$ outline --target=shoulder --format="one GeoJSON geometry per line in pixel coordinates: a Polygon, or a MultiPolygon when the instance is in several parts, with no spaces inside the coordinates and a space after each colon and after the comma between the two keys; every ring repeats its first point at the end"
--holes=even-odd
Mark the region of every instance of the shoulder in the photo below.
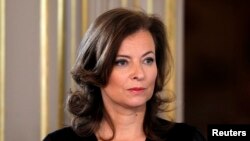
{"type": "Polygon", "coordinates": [[[84,140],[89,141],[87,140],[93,141],[89,139],[91,139],[96,136],[93,135],[88,137],[83,137],[79,136],[75,133],[71,127],[66,127],[61,129],[60,129],[50,133],[42,140],[45,141],[70,141],[68,140],[73,141],[80,141],[84,140]]]}
{"type": "Polygon", "coordinates": [[[168,121],[163,119],[159,119],[159,123],[160,122],[162,126],[166,126],[167,129],[168,127],[167,133],[161,134],[162,137],[170,141],[178,140],[182,140],[185,139],[187,141],[205,141],[205,139],[204,137],[198,129],[193,126],[190,125],[185,123],[179,123],[168,121]]]}
{"type": "Polygon", "coordinates": [[[80,138],[73,130],[71,127],[66,127],[61,129],[60,129],[50,133],[45,137],[43,141],[65,141],[69,140],[74,139],[77,141],[77,138],[80,138]]]}

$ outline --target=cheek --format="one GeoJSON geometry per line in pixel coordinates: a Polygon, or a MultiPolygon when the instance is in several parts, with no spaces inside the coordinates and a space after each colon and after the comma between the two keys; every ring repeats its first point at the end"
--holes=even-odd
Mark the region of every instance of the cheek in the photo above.
{"type": "Polygon", "coordinates": [[[122,74],[116,71],[113,71],[110,76],[108,83],[107,82],[107,87],[111,87],[115,88],[120,87],[122,86],[125,80],[124,75],[120,75],[122,74]]]}
{"type": "Polygon", "coordinates": [[[112,72],[109,79],[107,84],[102,90],[102,94],[103,94],[107,95],[104,97],[108,97],[112,99],[114,98],[115,99],[117,98],[118,94],[125,92],[123,91],[124,87],[124,82],[126,82],[126,80],[124,80],[124,76],[119,73],[118,74],[114,72],[112,72]]]}
{"type": "Polygon", "coordinates": [[[149,75],[151,82],[154,82],[155,83],[157,77],[158,71],[156,66],[155,65],[154,69],[152,69],[151,73],[149,75]]]}

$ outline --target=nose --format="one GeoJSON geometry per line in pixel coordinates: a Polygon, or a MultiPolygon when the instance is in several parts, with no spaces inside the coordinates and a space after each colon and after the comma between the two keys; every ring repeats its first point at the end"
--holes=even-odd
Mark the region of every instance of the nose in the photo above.
{"type": "Polygon", "coordinates": [[[134,80],[143,80],[145,77],[145,72],[143,68],[142,64],[134,64],[132,69],[131,78],[134,80]]]}

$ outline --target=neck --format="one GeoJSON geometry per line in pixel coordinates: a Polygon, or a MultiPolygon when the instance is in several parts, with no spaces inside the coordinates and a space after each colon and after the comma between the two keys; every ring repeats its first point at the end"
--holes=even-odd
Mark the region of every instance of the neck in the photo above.
{"type": "Polygon", "coordinates": [[[100,125],[100,129],[99,129],[97,134],[102,137],[105,138],[111,138],[114,133],[115,132],[114,140],[120,141],[123,140],[129,141],[130,140],[145,140],[145,136],[143,128],[143,124],[146,107],[146,105],[144,106],[139,107],[131,109],[132,108],[127,108],[111,105],[105,105],[105,109],[107,113],[107,115],[102,121],[100,125]],[[113,127],[115,131],[114,132],[112,129],[112,125],[113,123],[113,127]],[[109,118],[110,119],[112,123],[109,122],[109,118]]]}

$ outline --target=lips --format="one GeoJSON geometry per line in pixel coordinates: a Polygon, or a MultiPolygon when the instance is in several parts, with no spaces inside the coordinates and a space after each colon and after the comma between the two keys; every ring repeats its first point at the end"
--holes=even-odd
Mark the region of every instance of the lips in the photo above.
{"type": "Polygon", "coordinates": [[[127,89],[131,92],[136,93],[140,93],[144,91],[146,89],[142,87],[135,87],[127,89]]]}

